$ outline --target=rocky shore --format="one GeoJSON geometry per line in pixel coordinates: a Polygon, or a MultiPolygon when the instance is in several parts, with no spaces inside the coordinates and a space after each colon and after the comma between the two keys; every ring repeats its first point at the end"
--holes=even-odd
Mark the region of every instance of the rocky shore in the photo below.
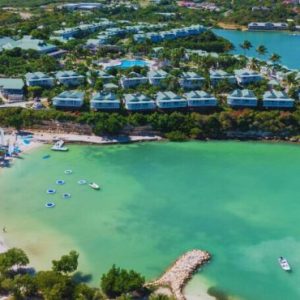
{"type": "Polygon", "coordinates": [[[158,280],[151,282],[146,285],[150,286],[159,287],[166,286],[170,288],[173,294],[177,300],[186,300],[182,292],[184,287],[187,282],[198,268],[206,263],[211,259],[211,255],[208,252],[200,250],[192,250],[187,252],[177,259],[173,265],[169,268],[166,271],[158,280]]]}

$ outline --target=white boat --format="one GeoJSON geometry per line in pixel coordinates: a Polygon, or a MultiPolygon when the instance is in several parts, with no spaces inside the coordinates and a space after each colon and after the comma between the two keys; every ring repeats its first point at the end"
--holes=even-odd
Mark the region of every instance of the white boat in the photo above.
{"type": "Polygon", "coordinates": [[[290,271],[291,269],[291,268],[286,258],[282,257],[280,257],[279,256],[278,261],[282,269],[286,271],[290,271]]]}
{"type": "Polygon", "coordinates": [[[70,150],[66,147],[64,147],[64,141],[60,140],[58,141],[52,146],[51,150],[56,151],[65,151],[63,152],[70,150]]]}
{"type": "Polygon", "coordinates": [[[92,189],[99,190],[100,188],[100,186],[95,183],[90,183],[89,185],[92,189]]]}

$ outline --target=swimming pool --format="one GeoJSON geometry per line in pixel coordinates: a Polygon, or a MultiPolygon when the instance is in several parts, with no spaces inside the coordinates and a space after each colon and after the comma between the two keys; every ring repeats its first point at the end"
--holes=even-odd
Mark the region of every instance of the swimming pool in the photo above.
{"type": "Polygon", "coordinates": [[[143,60],[124,60],[126,59],[122,60],[121,59],[120,63],[105,67],[107,69],[115,68],[126,69],[134,67],[148,67],[149,65],[150,64],[143,60]]]}

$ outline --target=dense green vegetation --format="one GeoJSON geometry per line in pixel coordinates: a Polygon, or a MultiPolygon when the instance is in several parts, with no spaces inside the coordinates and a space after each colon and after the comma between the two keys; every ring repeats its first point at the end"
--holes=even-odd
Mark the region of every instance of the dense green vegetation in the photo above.
{"type": "Polygon", "coordinates": [[[15,48],[11,50],[7,50],[0,52],[0,74],[8,76],[24,75],[28,72],[33,72],[37,70],[45,72],[50,72],[59,69],[57,61],[53,58],[49,56],[45,55],[41,55],[33,50],[24,51],[19,48],[15,48]]]}
{"type": "Polygon", "coordinates": [[[35,124],[40,124],[46,120],[56,120],[62,122],[75,122],[90,125],[96,134],[111,134],[113,135],[122,134],[123,130],[126,125],[136,127],[149,125],[153,130],[160,132],[173,140],[183,140],[187,138],[226,138],[228,132],[252,132],[253,134],[261,132],[267,132],[279,137],[281,136],[286,137],[299,135],[300,131],[300,110],[290,111],[264,111],[247,109],[239,110],[228,110],[210,113],[190,112],[182,112],[162,113],[158,112],[147,114],[134,113],[128,115],[120,113],[104,113],[88,112],[79,114],[75,113],[57,111],[53,110],[39,111],[12,108],[0,111],[0,126],[12,126],[18,128],[29,128],[35,124]]]}
{"type": "Polygon", "coordinates": [[[15,248],[11,248],[6,252],[0,254],[0,295],[10,295],[16,300],[34,299],[39,300],[99,300],[106,299],[133,300],[132,295],[150,296],[149,300],[175,300],[166,296],[158,295],[151,295],[151,291],[143,287],[146,279],[138,273],[132,270],[129,271],[113,266],[107,273],[103,275],[100,282],[101,290],[98,288],[93,288],[82,282],[81,278],[85,278],[82,273],[77,271],[79,254],[73,251],[57,260],[52,261],[52,270],[34,272],[36,271],[28,267],[29,263],[29,258],[23,250],[15,248]]]}

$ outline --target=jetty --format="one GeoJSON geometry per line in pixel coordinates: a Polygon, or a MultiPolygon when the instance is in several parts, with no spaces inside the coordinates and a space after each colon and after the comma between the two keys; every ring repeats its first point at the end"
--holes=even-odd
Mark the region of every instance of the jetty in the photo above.
{"type": "Polygon", "coordinates": [[[162,287],[169,287],[177,300],[186,300],[183,294],[183,289],[188,280],[191,278],[195,271],[204,264],[208,262],[211,258],[211,256],[208,252],[200,250],[195,249],[187,252],[178,258],[173,265],[168,268],[165,272],[159,279],[154,281],[147,284],[147,286],[162,287]]]}

